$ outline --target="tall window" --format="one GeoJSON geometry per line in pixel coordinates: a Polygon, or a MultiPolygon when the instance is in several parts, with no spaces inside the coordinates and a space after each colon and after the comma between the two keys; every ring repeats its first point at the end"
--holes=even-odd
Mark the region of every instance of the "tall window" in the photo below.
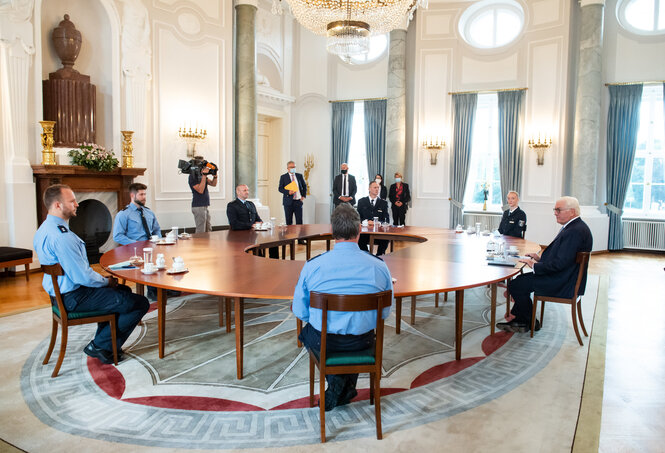
{"type": "Polygon", "coordinates": [[[368,195],[368,186],[369,182],[365,141],[364,120],[364,102],[359,101],[354,103],[354,114],[352,128],[351,141],[349,151],[348,163],[349,167],[349,174],[354,175],[357,185],[356,201],[360,198],[368,195]]]}
{"type": "Polygon", "coordinates": [[[498,97],[496,93],[479,94],[478,98],[474,128],[471,161],[464,200],[465,210],[470,211],[477,211],[482,210],[484,202],[484,191],[487,190],[487,211],[501,212],[502,203],[501,196],[499,165],[498,127],[498,97]]]}
{"type": "Polygon", "coordinates": [[[644,85],[640,110],[640,121],[635,158],[632,170],[630,184],[628,189],[624,206],[624,215],[630,217],[650,217],[665,218],[665,128],[663,98],[663,84],[644,85]]]}

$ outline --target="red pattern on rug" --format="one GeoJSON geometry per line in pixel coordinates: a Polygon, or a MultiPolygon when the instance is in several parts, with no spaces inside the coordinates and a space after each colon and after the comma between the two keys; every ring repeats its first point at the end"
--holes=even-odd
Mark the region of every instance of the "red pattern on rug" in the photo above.
{"type": "Polygon", "coordinates": [[[471,366],[485,358],[486,357],[473,357],[454,361],[447,362],[433,367],[420,374],[417,378],[413,380],[410,388],[413,389],[453,375],[466,368],[471,366]]]}
{"type": "MultiPolygon", "coordinates": [[[[294,400],[288,402],[274,407],[268,410],[302,409],[309,408],[309,396],[294,400]]],[[[369,399],[369,388],[365,389],[358,389],[358,395],[350,401],[352,402],[360,401],[369,399]]],[[[399,388],[381,388],[381,396],[383,397],[392,394],[402,392],[409,389],[399,388]]],[[[318,407],[319,400],[318,393],[315,393],[314,398],[314,407],[318,407]]]]}
{"type": "Polygon", "coordinates": [[[513,336],[512,332],[499,331],[493,335],[486,337],[483,341],[481,345],[482,351],[488,356],[493,353],[501,347],[513,336]]]}
{"type": "Polygon", "coordinates": [[[184,396],[154,396],[152,397],[144,397],[123,399],[122,401],[131,403],[163,408],[187,410],[214,411],[261,411],[266,410],[260,407],[235,401],[223,399],[206,397],[184,396]]]}

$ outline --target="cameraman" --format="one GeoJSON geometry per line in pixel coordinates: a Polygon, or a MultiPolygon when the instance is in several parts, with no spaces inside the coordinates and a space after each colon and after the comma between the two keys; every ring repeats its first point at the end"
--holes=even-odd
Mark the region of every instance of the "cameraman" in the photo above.
{"type": "MultiPolygon", "coordinates": [[[[206,165],[199,171],[193,171],[189,174],[189,178],[188,182],[193,194],[192,203],[192,211],[196,226],[196,233],[212,231],[210,216],[208,209],[210,202],[208,190],[208,185],[213,186],[217,185],[218,177],[216,173],[210,180],[208,174],[210,170],[206,165]]],[[[203,157],[197,155],[194,159],[198,161],[203,161],[203,157]]]]}

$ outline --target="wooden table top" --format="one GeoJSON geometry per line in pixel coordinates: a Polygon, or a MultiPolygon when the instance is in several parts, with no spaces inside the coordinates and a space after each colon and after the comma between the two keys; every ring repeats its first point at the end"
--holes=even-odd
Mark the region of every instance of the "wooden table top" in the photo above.
{"type": "MultiPolygon", "coordinates": [[[[101,266],[116,277],[152,286],[183,291],[233,297],[277,299],[291,299],[305,261],[276,260],[257,256],[247,252],[253,248],[292,242],[298,239],[323,238],[331,233],[331,225],[294,225],[270,231],[220,231],[193,235],[191,239],[180,240],[174,245],[156,245],[146,241],[119,247],[104,254],[100,261],[101,266]],[[189,272],[181,274],[169,275],[163,270],[151,275],[145,275],[138,269],[110,270],[109,266],[129,259],[134,253],[135,246],[140,256],[144,247],[152,247],[154,255],[163,253],[169,267],[174,256],[181,256],[189,272]]],[[[391,226],[367,232],[378,237],[393,237],[397,240],[416,241],[404,248],[382,257],[396,280],[394,287],[394,297],[402,297],[451,291],[479,286],[501,281],[519,272],[519,268],[488,265],[486,259],[486,243],[490,237],[456,232],[451,230],[425,227],[410,227],[396,228],[391,226]]],[[[517,245],[520,255],[541,250],[538,244],[518,238],[505,237],[506,245],[517,245]]]]}

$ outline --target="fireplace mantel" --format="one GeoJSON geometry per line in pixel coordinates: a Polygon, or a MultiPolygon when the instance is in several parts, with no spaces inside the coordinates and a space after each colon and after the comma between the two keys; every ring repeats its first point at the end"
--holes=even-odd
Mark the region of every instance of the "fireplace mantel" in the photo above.
{"type": "Polygon", "coordinates": [[[62,165],[32,165],[33,175],[36,181],[37,213],[38,224],[42,223],[48,214],[43,202],[43,194],[46,188],[54,184],[65,184],[71,187],[74,192],[117,192],[118,211],[122,210],[130,201],[128,188],[135,178],[144,174],[146,168],[117,168],[110,172],[101,172],[88,169],[82,166],[62,165]]]}

